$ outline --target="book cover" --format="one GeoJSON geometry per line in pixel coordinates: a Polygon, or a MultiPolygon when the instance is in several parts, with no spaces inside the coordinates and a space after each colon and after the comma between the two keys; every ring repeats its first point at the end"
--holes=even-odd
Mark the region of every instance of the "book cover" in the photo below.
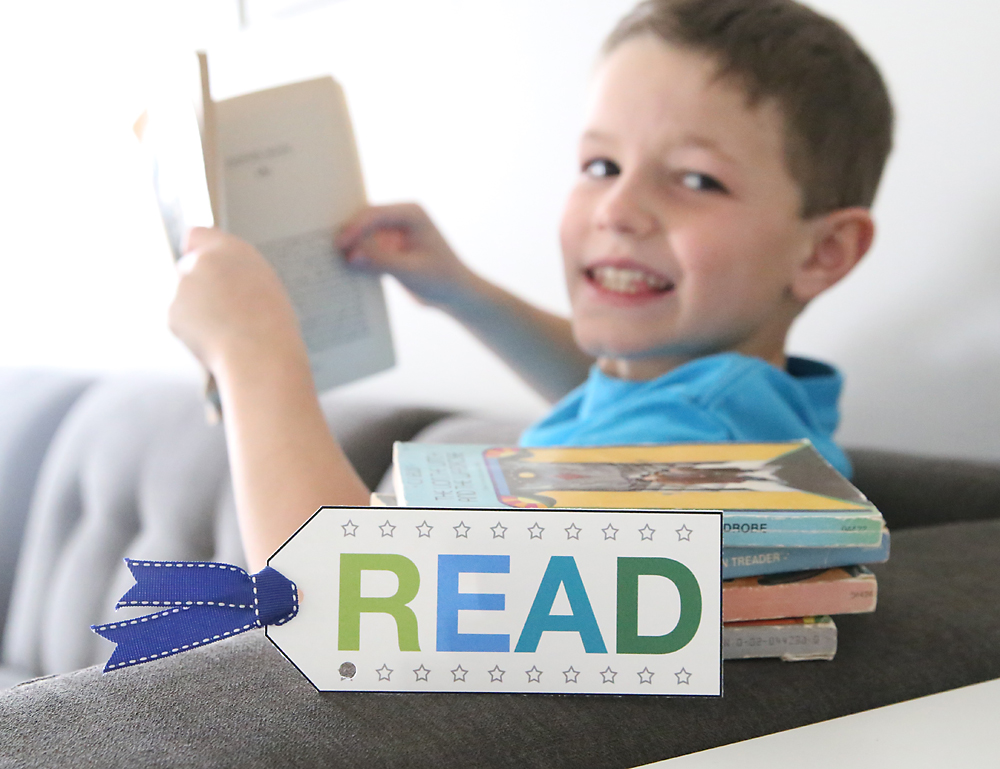
{"type": "Polygon", "coordinates": [[[762,658],[779,658],[784,661],[832,660],[837,652],[837,628],[830,616],[811,616],[805,617],[759,621],[723,623],[723,658],[727,660],[762,658]]]}
{"type": "Polygon", "coordinates": [[[397,443],[394,448],[394,490],[401,505],[542,508],[720,509],[724,511],[724,544],[728,547],[791,547],[878,546],[882,540],[883,518],[876,508],[820,456],[808,441],[776,443],[724,443],[620,446],[585,448],[533,448],[397,443]]]}
{"type": "Polygon", "coordinates": [[[832,569],[795,572],[725,580],[723,584],[723,621],[745,621],[807,616],[863,613],[875,611],[877,599],[877,582],[874,574],[863,566],[850,566],[832,569]]]}
{"type": "Polygon", "coordinates": [[[133,131],[146,153],[155,200],[159,209],[169,247],[175,260],[181,258],[184,233],[192,226],[212,227],[217,223],[220,201],[216,175],[215,150],[215,117],[209,89],[207,59],[203,52],[177,61],[175,70],[133,125],[133,131]]]}

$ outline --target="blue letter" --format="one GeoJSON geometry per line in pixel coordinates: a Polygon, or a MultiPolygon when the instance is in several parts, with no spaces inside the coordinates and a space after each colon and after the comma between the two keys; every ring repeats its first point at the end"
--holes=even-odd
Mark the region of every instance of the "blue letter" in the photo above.
{"type": "Polygon", "coordinates": [[[570,556],[552,556],[542,579],[516,647],[515,652],[535,652],[543,631],[578,632],[587,653],[607,653],[606,648],[574,558],[570,556]],[[550,613],[561,583],[564,587],[572,611],[572,615],[554,615],[550,613]]]}
{"type": "Polygon", "coordinates": [[[459,593],[459,573],[509,573],[510,556],[490,555],[443,555],[439,556],[437,624],[437,651],[509,652],[510,643],[509,634],[475,634],[458,632],[458,611],[465,610],[503,611],[505,607],[505,594],[459,593]]]}

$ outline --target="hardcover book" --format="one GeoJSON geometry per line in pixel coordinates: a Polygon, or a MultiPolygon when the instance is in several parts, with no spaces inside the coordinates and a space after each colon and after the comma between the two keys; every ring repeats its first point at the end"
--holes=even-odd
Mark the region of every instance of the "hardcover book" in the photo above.
{"type": "Polygon", "coordinates": [[[728,622],[822,615],[865,613],[875,611],[877,599],[877,582],[874,574],[863,566],[850,566],[842,568],[785,573],[726,580],[723,584],[723,620],[728,622]]]}
{"type": "Polygon", "coordinates": [[[878,510],[847,480],[828,464],[808,441],[778,443],[735,443],[644,445],[583,448],[535,448],[397,443],[394,448],[393,486],[399,504],[409,506],[456,507],[667,509],[723,509],[725,547],[876,547],[882,545],[884,520],[878,510]]]}

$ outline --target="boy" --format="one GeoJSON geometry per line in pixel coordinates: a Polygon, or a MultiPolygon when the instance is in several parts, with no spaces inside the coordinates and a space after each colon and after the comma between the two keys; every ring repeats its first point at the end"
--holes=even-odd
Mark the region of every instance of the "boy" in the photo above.
{"type": "MultiPolygon", "coordinates": [[[[349,261],[360,268],[391,273],[424,302],[440,307],[467,326],[542,394],[561,403],[521,439],[528,446],[707,440],[776,440],[809,437],[834,465],[849,473],[848,461],[832,441],[840,376],[822,363],[784,357],[784,343],[791,323],[810,300],[845,276],[869,248],[875,231],[869,210],[891,142],[892,110],[875,66],[841,28],[791,0],[647,0],[622,21],[606,43],[580,148],[580,177],[567,202],[560,234],[573,316],[570,321],[542,312],[481,279],[460,262],[422,211],[412,204],[363,210],[337,238],[349,261]]],[[[244,544],[254,571],[319,505],[366,505],[369,494],[324,424],[293,311],[276,276],[252,247],[222,232],[197,228],[190,233],[171,319],[172,328],[216,377],[222,399],[244,544]]]]}

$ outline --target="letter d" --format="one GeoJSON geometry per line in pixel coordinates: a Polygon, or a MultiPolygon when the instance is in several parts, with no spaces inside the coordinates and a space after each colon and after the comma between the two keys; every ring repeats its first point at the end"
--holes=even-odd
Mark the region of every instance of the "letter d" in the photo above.
{"type": "Polygon", "coordinates": [[[689,569],[678,561],[666,558],[642,557],[633,558],[619,557],[618,562],[617,605],[617,653],[622,654],[667,654],[681,649],[691,641],[699,627],[702,611],[702,597],[697,579],[689,569]],[[638,631],[638,580],[640,575],[654,575],[664,577],[674,583],[680,596],[680,616],[674,629],[662,636],[639,636],[638,631]]]}

